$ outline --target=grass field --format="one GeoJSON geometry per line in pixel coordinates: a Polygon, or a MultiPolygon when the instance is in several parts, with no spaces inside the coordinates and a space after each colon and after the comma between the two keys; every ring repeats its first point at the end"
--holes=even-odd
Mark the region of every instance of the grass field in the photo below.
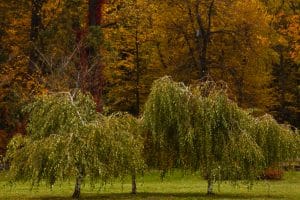
{"type": "MultiPolygon", "coordinates": [[[[92,189],[88,183],[82,189],[82,199],[114,199],[131,200],[129,199],[163,200],[172,199],[170,200],[217,199],[289,199],[300,200],[300,172],[292,172],[286,173],[283,181],[260,181],[249,191],[246,185],[233,186],[227,182],[219,186],[215,185],[216,196],[210,197],[206,196],[206,182],[196,175],[189,175],[183,176],[180,172],[173,173],[168,175],[163,182],[160,179],[158,174],[151,172],[138,179],[138,195],[129,195],[131,186],[129,178],[123,185],[117,182],[113,184],[106,185],[105,187],[92,189]]],[[[50,199],[59,200],[69,200],[73,190],[73,182],[55,185],[52,191],[44,185],[30,190],[30,184],[26,183],[18,184],[12,187],[7,185],[7,182],[4,181],[3,174],[0,174],[0,199],[18,200],[19,199],[46,200],[50,199]]]]}

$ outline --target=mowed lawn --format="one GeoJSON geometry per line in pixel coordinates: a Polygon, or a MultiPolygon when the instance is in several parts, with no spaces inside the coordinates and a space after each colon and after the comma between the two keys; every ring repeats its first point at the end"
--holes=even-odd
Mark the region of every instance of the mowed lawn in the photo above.
{"type": "MultiPolygon", "coordinates": [[[[138,177],[138,195],[133,195],[129,194],[131,188],[130,179],[126,180],[124,184],[117,182],[101,187],[98,185],[93,189],[88,183],[83,186],[82,191],[82,199],[115,199],[128,200],[132,199],[165,200],[169,199],[173,200],[194,199],[289,199],[300,200],[300,172],[290,172],[286,173],[283,180],[279,181],[258,181],[250,191],[245,185],[234,186],[229,183],[224,183],[219,186],[216,183],[215,188],[216,195],[212,197],[205,196],[207,184],[205,180],[201,179],[199,175],[184,175],[178,171],[167,175],[163,182],[161,181],[158,173],[148,172],[142,177],[138,177]]],[[[74,183],[71,181],[69,182],[59,183],[55,185],[52,191],[44,185],[42,185],[38,188],[34,188],[30,191],[30,183],[20,183],[10,187],[6,181],[3,174],[0,174],[0,199],[7,199],[11,200],[24,199],[33,199],[37,200],[42,199],[53,199],[57,200],[61,199],[66,200],[71,198],[74,183]]]]}

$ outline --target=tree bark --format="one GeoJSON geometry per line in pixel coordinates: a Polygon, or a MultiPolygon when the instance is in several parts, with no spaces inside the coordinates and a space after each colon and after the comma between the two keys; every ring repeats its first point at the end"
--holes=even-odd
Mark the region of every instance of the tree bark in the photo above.
{"type": "Polygon", "coordinates": [[[140,64],[139,49],[139,45],[138,30],[136,26],[135,40],[136,62],[136,89],[136,104],[135,113],[138,117],[139,114],[140,108],[140,64]]]}
{"type": "Polygon", "coordinates": [[[83,178],[82,174],[79,174],[76,179],[76,181],[73,195],[72,196],[73,199],[79,199],[80,197],[81,189],[81,185],[83,178]]]}
{"type": "MultiPolygon", "coordinates": [[[[87,46],[88,59],[88,63],[89,73],[86,81],[88,82],[88,92],[90,92],[94,98],[95,101],[97,106],[97,111],[101,113],[103,109],[102,96],[104,84],[104,77],[103,73],[104,69],[104,65],[98,61],[101,59],[96,57],[98,56],[99,58],[99,48],[95,46],[89,46],[88,48],[87,46]]],[[[88,3],[88,25],[90,29],[94,27],[100,27],[102,22],[102,9],[105,2],[105,0],[89,0],[88,3]]],[[[95,34],[91,32],[90,32],[90,34],[95,34]]]]}
{"type": "Polygon", "coordinates": [[[132,192],[130,193],[135,194],[137,193],[136,180],[136,172],[133,172],[132,175],[132,192]]]}
{"type": "Polygon", "coordinates": [[[212,177],[208,177],[208,181],[207,179],[208,184],[207,191],[207,195],[213,195],[214,194],[213,191],[213,182],[212,177]]]}
{"type": "Polygon", "coordinates": [[[35,46],[38,40],[39,35],[42,28],[42,10],[43,6],[46,1],[47,0],[31,0],[31,8],[32,6],[31,15],[31,21],[30,38],[31,46],[29,56],[29,63],[28,70],[31,74],[35,72],[38,66],[38,53],[36,50],[36,46],[35,46]]]}
{"type": "Polygon", "coordinates": [[[208,8],[207,15],[207,21],[206,26],[200,12],[200,8],[201,0],[197,0],[196,3],[196,19],[198,26],[199,30],[198,28],[196,35],[196,42],[198,47],[199,55],[199,73],[200,77],[198,78],[202,79],[205,78],[208,74],[207,57],[207,53],[210,41],[212,24],[212,17],[214,5],[214,0],[211,1],[208,8]]]}

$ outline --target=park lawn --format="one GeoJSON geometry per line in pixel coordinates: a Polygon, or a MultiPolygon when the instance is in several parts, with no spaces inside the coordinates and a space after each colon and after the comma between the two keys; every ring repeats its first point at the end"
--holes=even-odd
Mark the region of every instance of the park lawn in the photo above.
{"type": "MultiPolygon", "coordinates": [[[[94,189],[87,183],[82,189],[82,199],[116,199],[128,200],[132,199],[161,200],[205,199],[282,199],[289,199],[300,200],[300,172],[289,172],[284,175],[284,180],[278,181],[261,181],[255,184],[250,191],[245,185],[234,186],[229,183],[224,183],[219,186],[216,183],[215,188],[216,195],[212,197],[208,197],[205,195],[207,185],[205,180],[201,179],[199,175],[184,175],[178,171],[167,175],[167,176],[162,183],[158,174],[159,173],[149,172],[143,177],[138,177],[138,195],[129,195],[131,186],[129,178],[123,185],[119,182],[112,184],[108,184],[100,189],[99,185],[94,189]]],[[[0,199],[17,200],[17,199],[36,200],[45,199],[64,200],[71,199],[74,183],[71,181],[55,185],[52,191],[44,185],[30,190],[30,183],[19,183],[12,187],[7,184],[3,177],[3,174],[0,174],[0,199]]]]}

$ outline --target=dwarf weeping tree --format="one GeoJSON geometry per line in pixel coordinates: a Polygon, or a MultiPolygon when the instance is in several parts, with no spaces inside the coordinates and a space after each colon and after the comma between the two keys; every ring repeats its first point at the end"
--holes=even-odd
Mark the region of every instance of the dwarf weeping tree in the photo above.
{"type": "Polygon", "coordinates": [[[73,198],[79,198],[81,185],[84,180],[88,180],[93,184],[98,181],[105,183],[115,177],[122,177],[129,174],[133,171],[137,171],[143,167],[141,153],[142,145],[141,138],[137,130],[139,122],[135,118],[125,114],[116,114],[109,116],[100,116],[96,111],[96,107],[90,96],[79,93],[72,95],[69,93],[41,96],[34,102],[27,106],[26,110],[29,114],[29,120],[27,129],[28,133],[27,137],[18,136],[12,139],[8,146],[7,156],[6,158],[10,163],[10,176],[13,181],[31,181],[33,186],[37,186],[43,179],[51,188],[58,181],[63,181],[72,177],[76,178],[73,198]]]}
{"type": "Polygon", "coordinates": [[[239,180],[244,180],[249,183],[255,181],[266,167],[275,165],[281,162],[297,157],[299,146],[299,136],[289,129],[280,125],[270,117],[266,116],[261,119],[252,117],[249,113],[239,107],[226,96],[226,90],[214,83],[208,82],[192,87],[188,87],[181,83],[173,82],[168,76],[154,82],[154,83],[144,110],[144,120],[145,126],[149,131],[148,139],[147,143],[151,146],[153,154],[151,159],[146,159],[150,164],[164,171],[168,170],[175,167],[188,170],[200,171],[208,182],[208,194],[213,194],[213,183],[216,181],[229,180],[235,182],[239,180]]]}

